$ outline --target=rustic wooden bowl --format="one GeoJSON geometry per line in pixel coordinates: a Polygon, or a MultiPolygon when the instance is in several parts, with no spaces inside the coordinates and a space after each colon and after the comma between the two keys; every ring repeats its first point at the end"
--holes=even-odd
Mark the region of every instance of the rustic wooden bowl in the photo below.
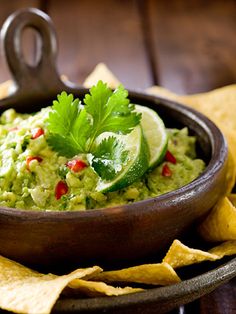
{"type": "MultiPolygon", "coordinates": [[[[147,257],[167,247],[173,239],[185,233],[194,222],[204,216],[216,202],[226,191],[225,177],[226,171],[227,147],[224,137],[217,127],[209,120],[201,114],[172,101],[131,91],[129,95],[132,102],[147,106],[156,110],[164,120],[167,126],[174,127],[188,126],[191,132],[197,136],[199,154],[207,162],[207,168],[198,178],[189,184],[179,189],[161,196],[127,205],[106,209],[66,212],[44,212],[6,208],[0,208],[0,254],[26,264],[51,267],[56,264],[62,266],[83,263],[117,264],[123,261],[127,262],[147,257]]],[[[47,15],[36,9],[29,9],[17,12],[8,18],[3,27],[1,35],[7,61],[16,83],[16,91],[10,96],[0,101],[0,111],[12,107],[21,112],[32,112],[50,104],[57,94],[63,90],[71,92],[80,97],[87,91],[68,82],[63,84],[58,74],[55,64],[57,47],[55,34],[51,21],[47,15]],[[32,27],[38,32],[41,38],[41,58],[37,65],[31,66],[24,61],[21,46],[20,35],[25,27],[32,27]]]]}

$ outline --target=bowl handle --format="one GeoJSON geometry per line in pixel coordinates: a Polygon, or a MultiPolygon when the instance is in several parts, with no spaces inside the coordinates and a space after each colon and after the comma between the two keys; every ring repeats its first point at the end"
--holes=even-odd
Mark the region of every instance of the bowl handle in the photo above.
{"type": "Polygon", "coordinates": [[[64,83],[59,76],[56,65],[57,45],[56,33],[51,20],[49,16],[43,12],[35,8],[29,8],[17,11],[8,17],[3,26],[1,32],[1,40],[2,40],[5,57],[15,82],[16,88],[14,94],[2,101],[0,105],[1,109],[6,109],[10,107],[20,108],[27,95],[27,102],[31,102],[35,101],[39,102],[53,95],[57,94],[64,90],[68,92],[78,91],[79,87],[70,82],[64,83]],[[22,50],[22,31],[28,27],[35,29],[39,34],[41,38],[41,53],[40,58],[36,65],[30,65],[25,62],[22,50]]]}

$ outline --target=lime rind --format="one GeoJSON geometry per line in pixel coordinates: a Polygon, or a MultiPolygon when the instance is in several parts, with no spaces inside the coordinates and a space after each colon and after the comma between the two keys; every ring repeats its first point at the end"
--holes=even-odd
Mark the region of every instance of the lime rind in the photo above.
{"type": "Polygon", "coordinates": [[[163,160],[165,156],[167,150],[168,144],[168,136],[163,120],[159,116],[156,111],[144,106],[136,105],[135,107],[137,112],[142,113],[141,125],[149,147],[150,152],[149,169],[151,170],[160,164],[163,160]]]}
{"type": "Polygon", "coordinates": [[[129,160],[127,164],[122,168],[124,169],[114,180],[108,181],[103,180],[99,179],[96,190],[100,192],[110,192],[114,191],[119,190],[131,184],[142,176],[147,170],[149,166],[149,159],[150,155],[148,145],[142,129],[141,125],[137,125],[134,129],[130,134],[126,135],[116,135],[125,145],[125,149],[129,150],[129,160]]]}
{"type": "MultiPolygon", "coordinates": [[[[135,127],[131,133],[127,135],[120,135],[114,134],[125,144],[125,148],[129,153],[129,162],[125,165],[123,165],[123,170],[118,174],[116,178],[110,181],[99,179],[96,190],[100,192],[110,192],[122,189],[131,184],[142,176],[147,170],[151,170],[162,162],[166,154],[168,143],[168,135],[163,121],[155,111],[147,107],[136,105],[135,107],[137,112],[142,113],[141,124],[135,127]]],[[[112,134],[109,133],[102,136],[109,136],[112,134]]]]}

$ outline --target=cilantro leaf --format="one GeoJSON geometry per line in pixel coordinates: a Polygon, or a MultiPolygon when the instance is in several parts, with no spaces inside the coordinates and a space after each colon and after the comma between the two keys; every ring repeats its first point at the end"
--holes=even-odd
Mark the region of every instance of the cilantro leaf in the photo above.
{"type": "Polygon", "coordinates": [[[57,98],[58,100],[53,100],[52,112],[49,113],[49,119],[48,130],[53,133],[67,135],[70,131],[75,119],[76,119],[79,110],[79,106],[80,104],[78,99],[73,100],[75,99],[74,98],[72,94],[68,95],[67,94],[66,92],[62,92],[57,98]]]}
{"type": "Polygon", "coordinates": [[[62,92],[58,97],[58,101],[53,101],[52,112],[49,113],[49,117],[47,121],[47,127],[50,132],[48,136],[48,142],[50,146],[59,153],[67,157],[72,157],[79,153],[82,153],[86,151],[86,144],[88,137],[89,139],[91,129],[90,120],[86,111],[80,104],[79,100],[74,98],[72,94],[68,95],[66,92],[62,92]]]}
{"type": "Polygon", "coordinates": [[[127,134],[131,132],[134,127],[139,124],[141,119],[141,115],[134,111],[134,105],[132,105],[127,97],[128,93],[121,84],[113,93],[108,87],[106,83],[99,81],[96,86],[93,86],[90,90],[90,94],[85,95],[84,102],[86,111],[92,116],[93,122],[93,133],[92,140],[104,132],[111,132],[123,134],[127,134]]]}
{"type": "Polygon", "coordinates": [[[125,164],[127,162],[128,152],[127,150],[124,150],[124,144],[120,141],[118,141],[115,137],[111,136],[110,137],[103,139],[93,152],[92,165],[94,169],[99,175],[102,179],[106,180],[110,180],[114,178],[122,169],[122,164],[125,164]]]}
{"type": "Polygon", "coordinates": [[[73,125],[71,129],[70,136],[71,137],[78,143],[79,143],[82,149],[82,152],[87,152],[87,144],[86,146],[89,137],[90,137],[92,129],[91,128],[91,120],[88,114],[84,108],[79,112],[79,114],[75,120],[73,125]]]}
{"type": "Polygon", "coordinates": [[[48,135],[47,141],[50,146],[61,155],[69,158],[74,156],[78,154],[80,151],[80,147],[77,147],[76,142],[74,141],[69,137],[65,137],[61,135],[54,133],[48,135]]]}

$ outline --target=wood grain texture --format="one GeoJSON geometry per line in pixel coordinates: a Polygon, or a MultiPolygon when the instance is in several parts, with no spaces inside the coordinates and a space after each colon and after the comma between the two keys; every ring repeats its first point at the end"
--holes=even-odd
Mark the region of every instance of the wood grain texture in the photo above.
{"type": "Polygon", "coordinates": [[[235,56],[236,46],[235,34],[236,26],[236,2],[232,0],[224,1],[217,0],[215,1],[171,1],[167,3],[163,1],[149,0],[148,7],[155,50],[155,56],[158,60],[158,66],[156,70],[158,73],[161,85],[179,93],[192,93],[201,92],[236,82],[236,60],[235,56]]]}
{"type": "Polygon", "coordinates": [[[109,0],[92,1],[80,0],[82,1],[71,0],[67,2],[63,0],[52,0],[48,2],[48,12],[54,21],[58,34],[60,49],[58,61],[60,72],[68,75],[70,79],[82,83],[98,62],[105,62],[108,66],[123,84],[130,89],[137,88],[144,88],[150,86],[152,83],[144,42],[139,12],[135,1],[109,0]]]}
{"type": "MultiPolygon", "coordinates": [[[[38,0],[24,0],[20,1],[16,0],[7,1],[1,0],[0,3],[0,27],[2,27],[2,25],[9,15],[13,13],[14,11],[25,8],[30,7],[34,7],[39,8],[40,6],[40,1],[38,0]]],[[[30,63],[33,63],[34,58],[36,54],[35,52],[36,42],[36,38],[35,33],[32,32],[34,31],[26,31],[23,37],[23,53],[26,59],[30,61],[30,63]]],[[[3,55],[2,47],[1,45],[0,66],[0,83],[3,82],[8,79],[11,78],[5,59],[3,55]]]]}

